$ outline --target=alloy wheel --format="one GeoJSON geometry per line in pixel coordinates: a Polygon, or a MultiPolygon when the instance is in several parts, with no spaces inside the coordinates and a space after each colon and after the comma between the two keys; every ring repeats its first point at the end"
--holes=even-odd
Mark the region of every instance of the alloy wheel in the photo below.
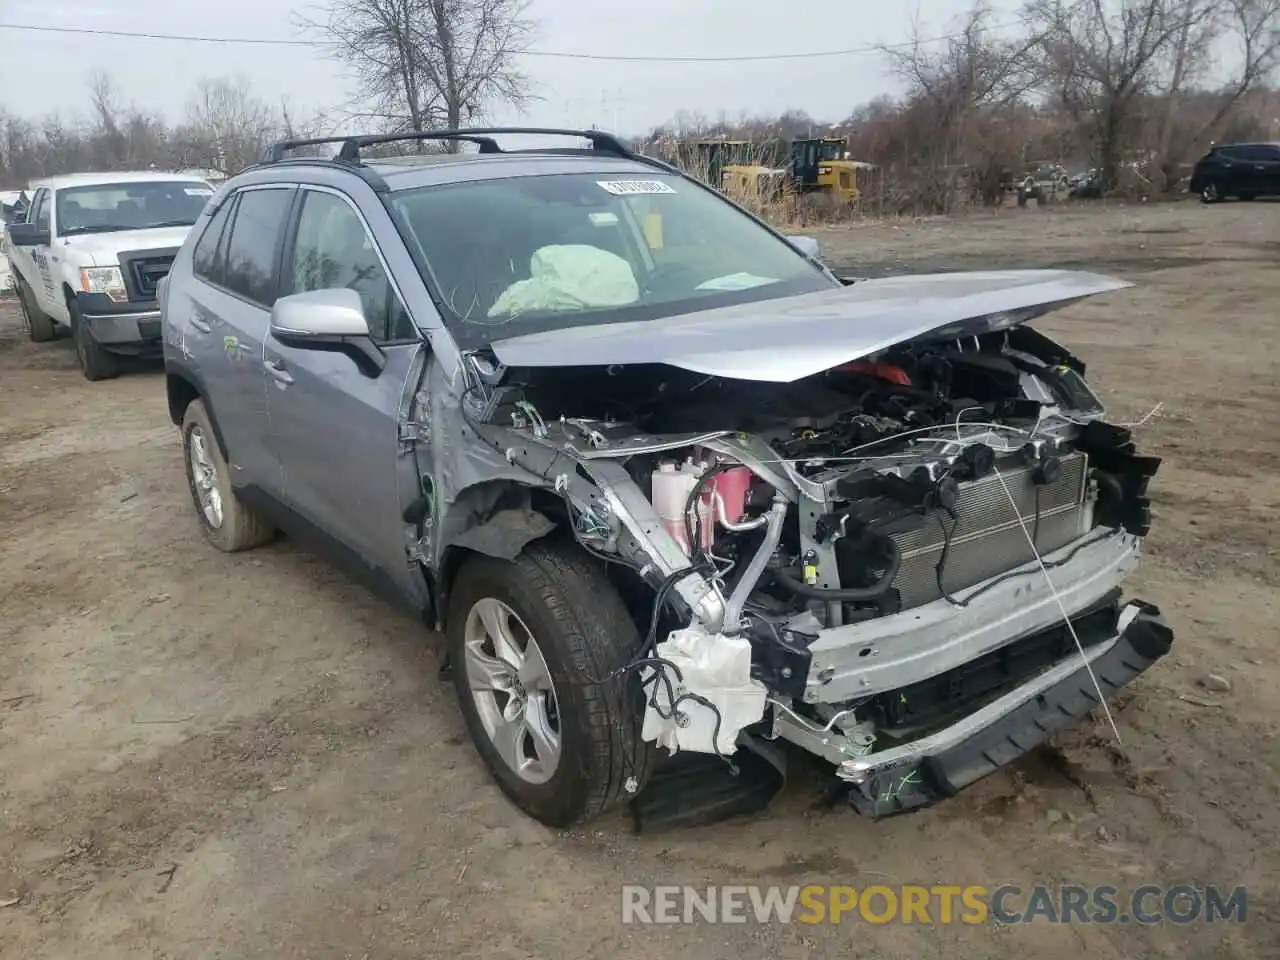
{"type": "Polygon", "coordinates": [[[193,426],[189,435],[189,458],[193,482],[203,517],[212,529],[220,529],[223,519],[223,509],[221,493],[218,483],[217,468],[209,452],[206,439],[200,426],[193,426]]]}
{"type": "Polygon", "coordinates": [[[554,775],[563,752],[558,699],[544,656],[531,632],[507,604],[494,598],[483,598],[471,607],[464,628],[464,658],[467,684],[482,725],[504,763],[521,779],[532,784],[546,783],[554,775]]]}

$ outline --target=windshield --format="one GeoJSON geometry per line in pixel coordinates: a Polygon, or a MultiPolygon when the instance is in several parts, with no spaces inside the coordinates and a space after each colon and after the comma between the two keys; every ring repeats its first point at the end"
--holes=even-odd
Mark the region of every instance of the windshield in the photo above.
{"type": "Polygon", "coordinates": [[[64,188],[57,191],[56,202],[57,233],[63,236],[88,233],[134,230],[171,226],[193,225],[213,193],[210,185],[197,181],[144,181],[97,184],[64,188]]]}
{"type": "Polygon", "coordinates": [[[393,194],[389,205],[421,272],[443,303],[447,321],[464,350],[509,337],[572,326],[652,319],[708,308],[788,296],[831,288],[837,282],[792,247],[712,192],[673,174],[568,174],[481,181],[413,189],[393,194]]]}

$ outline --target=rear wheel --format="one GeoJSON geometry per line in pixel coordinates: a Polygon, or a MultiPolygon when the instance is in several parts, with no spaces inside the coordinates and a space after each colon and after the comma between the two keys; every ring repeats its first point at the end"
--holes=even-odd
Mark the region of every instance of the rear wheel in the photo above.
{"type": "Polygon", "coordinates": [[[22,279],[18,276],[16,284],[24,328],[32,342],[47,342],[55,339],[57,331],[53,320],[41,311],[35,303],[30,289],[22,279]]]}
{"type": "Polygon", "coordinates": [[[183,418],[182,433],[189,489],[203,532],[211,544],[225,552],[237,552],[257,546],[270,540],[274,533],[274,528],[241,502],[231,485],[229,469],[220,451],[206,410],[201,400],[193,400],[187,407],[183,418]]]}
{"type": "Polygon", "coordinates": [[[85,377],[91,381],[98,381],[117,377],[120,372],[120,359],[107,351],[93,337],[77,306],[69,300],[68,307],[72,332],[78,361],[85,377]]]}
{"type": "Polygon", "coordinates": [[[520,808],[548,826],[561,827],[588,821],[639,791],[648,778],[656,751],[640,737],[644,703],[636,670],[600,683],[638,651],[639,634],[621,599],[599,565],[574,544],[546,541],[532,544],[512,562],[474,554],[460,568],[451,590],[447,635],[455,686],[469,734],[500,788],[520,808]]]}

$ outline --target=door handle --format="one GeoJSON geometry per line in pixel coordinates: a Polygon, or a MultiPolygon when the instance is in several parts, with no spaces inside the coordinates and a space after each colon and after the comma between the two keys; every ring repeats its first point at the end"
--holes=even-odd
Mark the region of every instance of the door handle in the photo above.
{"type": "Polygon", "coordinates": [[[192,312],[189,317],[190,325],[200,332],[207,333],[213,332],[211,326],[203,314],[196,312],[192,312]]]}
{"type": "Polygon", "coordinates": [[[287,385],[293,382],[293,378],[279,361],[268,359],[263,361],[263,365],[267,373],[279,383],[287,385]]]}

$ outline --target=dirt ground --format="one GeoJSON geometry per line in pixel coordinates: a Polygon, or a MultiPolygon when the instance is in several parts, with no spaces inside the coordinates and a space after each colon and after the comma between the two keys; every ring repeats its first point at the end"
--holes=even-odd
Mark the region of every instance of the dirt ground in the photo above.
{"type": "Polygon", "coordinates": [[[1069,266],[1119,274],[1137,286],[1066,310],[1040,325],[1081,354],[1118,420],[1133,420],[1164,404],[1138,434],[1147,450],[1168,459],[1153,485],[1155,525],[1133,593],[1163,605],[1179,635],[1173,653],[1134,685],[1116,710],[1122,743],[1099,721],[928,811],[877,823],[821,806],[817,781],[793,780],[766,814],[698,831],[633,836],[624,815],[558,835],[520,816],[491,784],[465,736],[451,688],[436,680],[438,646],[422,629],[285,540],[250,555],[220,556],[201,541],[185,487],[177,432],[167,420],[161,375],[152,370],[93,385],[79,375],[70,343],[29,344],[10,304],[0,314],[0,951],[8,958],[311,958],[526,957],[855,958],[1273,958],[1280,955],[1280,608],[1280,228],[1280,204],[1181,204],[1072,211],[1014,210],[991,216],[822,231],[827,259],[854,275],[994,267],[1069,266]],[[1056,883],[1247,885],[1247,923],[1141,926],[755,925],[628,926],[621,923],[621,884],[1013,884],[1056,883]],[[1229,691],[1205,689],[1208,673],[1227,681],[1229,691]]]}

